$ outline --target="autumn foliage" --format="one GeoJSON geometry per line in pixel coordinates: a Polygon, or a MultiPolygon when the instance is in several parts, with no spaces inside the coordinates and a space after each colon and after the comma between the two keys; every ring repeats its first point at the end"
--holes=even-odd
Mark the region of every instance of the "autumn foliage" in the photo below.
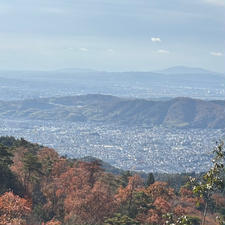
{"type": "Polygon", "coordinates": [[[26,224],[26,218],[31,212],[31,203],[27,200],[16,195],[15,195],[11,192],[7,192],[0,196],[0,225],[8,225],[10,224],[15,225],[13,224],[21,225],[26,224]]]}
{"type": "MultiPolygon", "coordinates": [[[[0,198],[0,225],[104,225],[134,225],[160,225],[169,224],[168,220],[168,216],[175,221],[185,215],[195,218],[192,221],[198,221],[202,214],[201,206],[204,202],[198,197],[194,195],[190,188],[182,187],[176,191],[165,182],[156,181],[150,182],[146,185],[145,181],[137,174],[127,173],[127,175],[115,175],[105,172],[98,161],[88,162],[84,162],[77,160],[68,159],[60,156],[52,149],[33,145],[23,140],[23,143],[17,142],[17,146],[7,150],[5,146],[1,154],[8,160],[3,159],[8,164],[2,164],[7,172],[11,173],[14,180],[7,183],[7,186],[0,182],[0,190],[4,190],[9,187],[7,191],[2,191],[0,198]]],[[[206,222],[211,225],[217,224],[215,219],[218,213],[222,213],[225,208],[225,198],[223,193],[214,193],[213,198],[214,209],[218,212],[213,212],[206,218],[206,222]]]]}

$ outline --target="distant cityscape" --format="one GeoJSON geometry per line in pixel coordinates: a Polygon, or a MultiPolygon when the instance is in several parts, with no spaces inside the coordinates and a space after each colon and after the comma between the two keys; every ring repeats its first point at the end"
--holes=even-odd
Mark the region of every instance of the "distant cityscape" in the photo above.
{"type": "MultiPolygon", "coordinates": [[[[184,129],[168,128],[161,126],[147,127],[142,125],[133,127],[115,124],[86,122],[50,121],[52,114],[38,106],[37,101],[27,105],[20,101],[14,109],[14,102],[6,103],[1,102],[29,99],[34,99],[63,96],[69,96],[89,94],[107,94],[121,97],[151,99],[164,101],[176,97],[188,97],[209,100],[225,100],[225,75],[194,68],[176,67],[159,72],[117,72],[113,73],[93,71],[31,71],[0,71],[0,102],[3,106],[0,121],[0,136],[12,135],[18,138],[22,137],[30,141],[54,148],[61,154],[73,158],[78,158],[86,156],[93,156],[101,159],[119,168],[130,170],[161,172],[199,172],[209,169],[212,151],[218,141],[223,138],[225,133],[225,129],[184,129]],[[29,116],[35,120],[27,120],[29,116]],[[45,122],[41,117],[46,118],[45,122]]],[[[224,111],[213,108],[214,114],[208,117],[208,108],[201,105],[198,112],[202,112],[197,119],[201,122],[207,120],[219,119],[217,125],[223,122],[224,111]]],[[[79,108],[71,110],[70,103],[66,106],[57,106],[56,113],[59,113],[58,119],[75,112],[79,114],[79,108]]],[[[95,105],[90,109],[82,111],[85,115],[95,111],[95,105]]],[[[189,106],[177,112],[187,112],[185,118],[189,116],[187,110],[189,106]]],[[[170,112],[170,120],[174,119],[174,114],[170,112]]],[[[51,105],[49,101],[48,106],[54,108],[56,104],[51,105]]],[[[176,104],[173,109],[178,109],[176,104]]],[[[94,112],[91,118],[95,118],[94,112]]]]}
{"type": "Polygon", "coordinates": [[[103,160],[119,168],[127,170],[133,170],[149,172],[175,173],[186,172],[200,172],[208,169],[211,163],[212,149],[216,146],[216,142],[223,138],[224,130],[220,129],[183,129],[167,128],[159,126],[151,127],[138,127],[118,126],[90,123],[78,123],[30,120],[12,120],[2,119],[0,127],[0,136],[14,136],[18,138],[22,137],[29,141],[41,144],[56,149],[62,155],[72,158],[80,158],[86,156],[92,156],[103,160]]]}
{"type": "Polygon", "coordinates": [[[203,99],[219,99],[224,100],[225,93],[225,89],[223,85],[220,87],[215,88],[207,87],[209,88],[193,87],[188,86],[190,85],[170,86],[171,85],[166,86],[155,84],[149,87],[137,86],[111,85],[100,88],[90,87],[83,87],[77,86],[65,88],[50,86],[47,88],[42,88],[41,85],[36,87],[31,88],[26,86],[17,88],[18,87],[10,87],[6,85],[2,85],[0,82],[0,100],[8,101],[13,100],[18,100],[38,98],[42,98],[60,96],[68,96],[82,94],[98,93],[99,94],[106,94],[124,97],[147,98],[172,98],[181,96],[185,97],[189,97],[203,99]]]}
{"type": "Polygon", "coordinates": [[[0,100],[6,101],[58,96],[65,96],[89,94],[106,94],[125,97],[148,98],[163,98],[186,97],[205,99],[219,99],[223,100],[225,95],[225,75],[203,70],[203,71],[196,70],[192,68],[179,68],[174,67],[159,73],[151,72],[117,72],[113,73],[107,72],[99,72],[95,71],[90,72],[68,71],[12,71],[0,71],[0,100]]]}

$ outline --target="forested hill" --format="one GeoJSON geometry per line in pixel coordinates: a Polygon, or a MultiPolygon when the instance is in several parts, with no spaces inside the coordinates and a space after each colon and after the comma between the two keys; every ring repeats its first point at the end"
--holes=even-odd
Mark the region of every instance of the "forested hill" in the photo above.
{"type": "MultiPolygon", "coordinates": [[[[168,183],[164,182],[155,181],[153,174],[149,174],[148,179],[144,181],[139,175],[128,172],[116,175],[105,171],[97,160],[87,160],[88,162],[68,159],[60,156],[52,149],[33,144],[26,141],[24,139],[18,140],[12,137],[0,137],[0,225],[14,224],[23,225],[82,225],[116,225],[120,224],[129,225],[162,225],[166,224],[166,215],[170,215],[170,221],[174,224],[187,224],[200,225],[201,218],[204,208],[204,200],[196,196],[192,191],[191,187],[182,187],[180,185],[178,190],[174,190],[168,183]],[[188,223],[174,223],[184,218],[187,219],[188,223]]],[[[215,193],[210,200],[210,206],[213,205],[212,209],[210,208],[206,217],[206,225],[217,225],[216,219],[218,215],[224,216],[225,203],[224,188],[222,193],[215,193]]],[[[182,180],[176,179],[176,183],[182,180]]]]}
{"type": "Polygon", "coordinates": [[[164,101],[158,101],[142,99],[129,99],[116,97],[108,95],[100,95],[95,94],[91,95],[87,95],[52,98],[46,98],[18,101],[5,102],[3,101],[0,102],[0,117],[3,118],[23,119],[54,120],[58,120],[86,122],[91,121],[91,122],[118,123],[128,125],[141,125],[145,126],[160,125],[176,127],[203,128],[225,128],[225,101],[207,101],[182,97],[164,101]]]}

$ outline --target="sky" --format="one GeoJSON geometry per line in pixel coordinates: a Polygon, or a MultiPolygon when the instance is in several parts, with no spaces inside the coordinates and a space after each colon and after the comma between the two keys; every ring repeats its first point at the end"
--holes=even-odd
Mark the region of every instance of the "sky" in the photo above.
{"type": "Polygon", "coordinates": [[[0,70],[46,70],[68,68],[79,68],[109,71],[152,71],[179,65],[198,67],[225,73],[225,0],[104,0],[0,0],[0,70]]]}

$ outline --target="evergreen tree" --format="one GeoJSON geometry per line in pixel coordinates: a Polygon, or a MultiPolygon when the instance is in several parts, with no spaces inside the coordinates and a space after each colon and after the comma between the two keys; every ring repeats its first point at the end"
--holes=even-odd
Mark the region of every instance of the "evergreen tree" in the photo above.
{"type": "Polygon", "coordinates": [[[114,217],[107,219],[106,220],[104,224],[105,225],[139,225],[140,223],[134,219],[131,218],[126,215],[122,215],[119,213],[118,213],[114,215],[114,217]]]}
{"type": "Polygon", "coordinates": [[[146,186],[148,186],[154,183],[155,181],[153,173],[149,173],[146,181],[146,186]]]}
{"type": "Polygon", "coordinates": [[[121,174],[121,178],[122,186],[125,187],[128,185],[129,179],[132,175],[133,174],[129,171],[125,171],[121,174]]]}
{"type": "Polygon", "coordinates": [[[24,153],[23,165],[24,163],[25,178],[24,183],[26,191],[28,191],[29,182],[31,182],[33,185],[36,184],[39,179],[41,174],[42,174],[41,170],[42,166],[40,162],[38,160],[38,156],[33,153],[29,151],[24,153]]]}
{"type": "Polygon", "coordinates": [[[11,159],[13,155],[6,146],[4,146],[0,144],[0,182],[0,194],[7,190],[8,189],[12,188],[13,184],[12,184],[14,180],[14,176],[11,171],[10,169],[10,165],[13,163],[12,159],[11,159]]]}

